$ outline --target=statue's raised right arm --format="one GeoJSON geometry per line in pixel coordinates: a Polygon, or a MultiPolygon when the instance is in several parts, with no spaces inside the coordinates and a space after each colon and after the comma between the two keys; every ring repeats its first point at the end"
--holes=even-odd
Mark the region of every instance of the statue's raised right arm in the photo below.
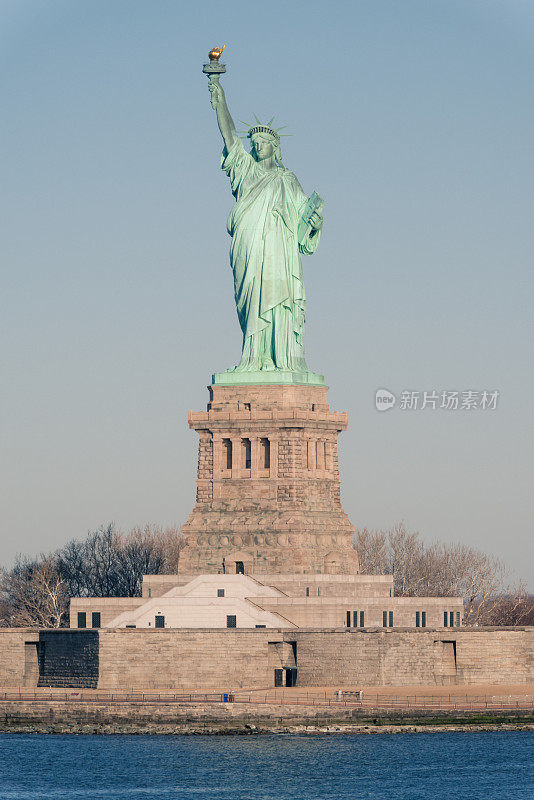
{"type": "Polygon", "coordinates": [[[218,125],[228,152],[238,137],[236,131],[235,125],[227,105],[224,91],[219,82],[218,76],[211,78],[208,85],[209,90],[211,94],[211,103],[216,112],[218,125]]]}

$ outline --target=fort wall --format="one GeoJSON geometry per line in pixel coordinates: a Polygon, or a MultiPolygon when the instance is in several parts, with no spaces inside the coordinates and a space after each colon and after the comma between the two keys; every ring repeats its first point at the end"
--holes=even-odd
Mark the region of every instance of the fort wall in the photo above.
{"type": "Polygon", "coordinates": [[[292,631],[291,635],[297,642],[299,684],[305,686],[338,685],[433,685],[491,683],[526,683],[534,680],[534,629],[488,629],[385,630],[365,631],[292,631]]]}
{"type": "Polygon", "coordinates": [[[188,691],[233,690],[243,688],[266,688],[274,686],[274,670],[297,669],[297,686],[419,685],[518,684],[534,682],[534,628],[396,629],[103,629],[94,631],[11,629],[0,630],[0,687],[30,686],[95,687],[106,689],[147,689],[188,691]]]}
{"type": "Polygon", "coordinates": [[[207,691],[224,687],[235,688],[272,685],[272,676],[268,673],[269,655],[269,642],[274,632],[277,641],[284,641],[280,631],[214,629],[210,630],[186,629],[109,629],[100,631],[100,675],[98,688],[108,689],[121,688],[171,689],[189,691],[207,691]]]}
{"type": "Polygon", "coordinates": [[[39,631],[31,628],[0,628],[0,687],[17,687],[27,685],[37,686],[38,674],[37,647],[39,639],[39,631]]]}
{"type": "Polygon", "coordinates": [[[99,688],[165,688],[185,690],[266,687],[273,686],[274,669],[297,666],[299,686],[350,685],[433,685],[491,683],[525,683],[534,681],[534,629],[498,629],[364,630],[180,630],[118,630],[100,631],[100,671],[99,688]]]}

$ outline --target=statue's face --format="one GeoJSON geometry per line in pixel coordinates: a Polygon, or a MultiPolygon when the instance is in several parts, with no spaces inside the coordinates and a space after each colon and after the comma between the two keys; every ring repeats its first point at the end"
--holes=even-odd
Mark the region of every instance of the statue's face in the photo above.
{"type": "Polygon", "coordinates": [[[253,156],[259,161],[272,157],[274,155],[275,149],[274,144],[269,139],[257,134],[254,134],[251,139],[252,151],[253,156]]]}

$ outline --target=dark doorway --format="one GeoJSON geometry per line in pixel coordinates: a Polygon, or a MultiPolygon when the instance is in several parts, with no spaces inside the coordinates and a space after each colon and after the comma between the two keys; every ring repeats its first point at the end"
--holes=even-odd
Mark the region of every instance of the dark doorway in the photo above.
{"type": "Polygon", "coordinates": [[[286,678],[286,686],[291,687],[296,686],[297,680],[297,668],[285,668],[286,678]]]}
{"type": "Polygon", "coordinates": [[[244,562],[240,561],[236,561],[236,574],[243,574],[245,573],[244,566],[244,562]]]}
{"type": "Polygon", "coordinates": [[[39,671],[38,657],[39,645],[39,641],[26,641],[24,645],[25,658],[24,667],[23,685],[26,686],[35,687],[38,685],[39,671]]]}
{"type": "Polygon", "coordinates": [[[444,657],[444,661],[449,669],[455,673],[457,668],[456,655],[456,641],[442,641],[444,657]]]}
{"type": "Polygon", "coordinates": [[[164,628],[165,626],[165,616],[163,615],[156,615],[155,618],[155,627],[158,628],[164,628]]]}
{"type": "Polygon", "coordinates": [[[274,685],[275,687],[279,687],[283,686],[283,673],[284,673],[283,669],[275,669],[274,672],[274,685]]]}

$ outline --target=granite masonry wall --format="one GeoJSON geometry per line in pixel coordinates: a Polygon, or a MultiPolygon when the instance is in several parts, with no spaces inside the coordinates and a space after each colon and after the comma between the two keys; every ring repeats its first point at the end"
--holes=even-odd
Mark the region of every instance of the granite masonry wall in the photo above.
{"type": "MultiPolygon", "coordinates": [[[[349,595],[373,598],[391,597],[393,593],[393,575],[366,575],[356,574],[352,575],[314,574],[293,574],[289,572],[256,575],[252,571],[251,576],[267,586],[274,586],[292,597],[324,597],[329,596],[336,597],[349,595]]],[[[199,576],[195,574],[184,573],[180,570],[177,574],[143,575],[142,594],[143,599],[160,596],[177,586],[184,586],[199,576]]],[[[87,598],[72,598],[70,603],[84,601],[87,598]]],[[[140,602],[138,598],[123,598],[127,600],[140,602]]],[[[110,602],[115,598],[104,598],[110,602]]]]}
{"type": "Polygon", "coordinates": [[[105,626],[116,617],[126,611],[134,610],[145,602],[142,598],[136,597],[116,597],[96,598],[74,597],[70,599],[70,620],[69,624],[71,628],[78,628],[78,613],[83,611],[86,615],[86,628],[92,628],[92,613],[97,611],[100,615],[100,626],[105,626]]]}
{"type": "Polygon", "coordinates": [[[462,598],[387,598],[377,601],[366,597],[356,598],[350,596],[332,597],[322,596],[302,598],[294,597],[261,597],[253,599],[262,609],[279,614],[293,623],[299,628],[383,627],[383,614],[393,614],[393,624],[389,627],[415,627],[417,618],[421,626],[422,611],[425,615],[425,627],[434,628],[443,626],[445,609],[449,618],[451,613],[460,620],[463,610],[462,598]],[[347,615],[350,615],[350,625],[347,625],[347,615]],[[360,621],[362,612],[364,621],[363,626],[360,621]]]}
{"type": "Polygon", "coordinates": [[[0,628],[0,686],[8,688],[29,685],[36,686],[38,677],[37,647],[39,636],[37,629],[25,628],[0,628]]]}
{"type": "Polygon", "coordinates": [[[100,631],[100,688],[121,688],[138,687],[195,690],[273,686],[275,668],[298,666],[298,686],[375,684],[380,685],[503,683],[524,683],[534,681],[534,628],[526,629],[486,629],[382,630],[209,630],[116,630],[100,631]]]}
{"type": "Polygon", "coordinates": [[[325,685],[434,685],[488,683],[525,683],[534,681],[534,628],[486,629],[385,630],[309,631],[292,631],[291,635],[297,641],[298,681],[300,685],[316,686],[325,685]]]}
{"type": "Polygon", "coordinates": [[[83,686],[107,689],[144,689],[198,691],[269,687],[274,686],[274,670],[297,667],[297,686],[422,685],[525,683],[534,682],[534,628],[422,629],[309,629],[305,630],[255,629],[129,629],[40,631],[5,629],[0,632],[0,687],[27,686],[83,686]]]}
{"type": "Polygon", "coordinates": [[[99,641],[98,630],[81,630],[60,629],[39,631],[38,654],[38,661],[39,669],[38,686],[97,688],[99,676],[99,641]]]}
{"type": "Polygon", "coordinates": [[[131,688],[193,690],[201,691],[229,687],[234,688],[271,685],[272,681],[267,667],[270,663],[269,640],[284,641],[279,630],[195,629],[110,629],[99,631],[100,643],[100,676],[98,688],[131,688]]]}
{"type": "Polygon", "coordinates": [[[147,576],[148,590],[143,592],[143,598],[75,598],[71,600],[70,627],[91,627],[96,620],[94,627],[154,627],[158,616],[164,616],[164,627],[181,628],[205,628],[226,627],[226,614],[236,614],[236,628],[252,628],[255,623],[275,627],[283,626],[279,618],[289,621],[289,627],[314,628],[363,627],[444,627],[444,611],[447,616],[447,626],[459,624],[463,614],[463,598],[390,597],[391,576],[310,575],[306,576],[262,576],[263,583],[249,580],[255,576],[233,575],[205,575],[201,591],[192,587],[177,605],[177,597],[162,597],[162,588],[178,588],[194,580],[192,575],[185,581],[178,575],[167,585],[168,576],[147,576]],[[241,580],[247,584],[236,597],[247,597],[252,602],[242,601],[234,607],[228,607],[228,599],[214,601],[219,585],[227,599],[232,595],[232,590],[241,580]],[[143,604],[147,604],[139,617],[118,617],[124,612],[131,612],[143,604]],[[279,615],[277,621],[270,618],[270,612],[279,615]],[[163,581],[151,581],[162,577],[163,581]]]}
{"type": "Polygon", "coordinates": [[[337,437],[348,426],[347,414],[329,411],[326,387],[269,385],[227,386],[211,386],[207,412],[189,412],[189,424],[199,435],[197,492],[196,505],[182,529],[186,539],[180,558],[180,570],[193,574],[243,571],[251,574],[284,573],[289,563],[296,573],[356,574],[359,570],[358,556],[352,546],[353,527],[341,505],[337,437]]]}

